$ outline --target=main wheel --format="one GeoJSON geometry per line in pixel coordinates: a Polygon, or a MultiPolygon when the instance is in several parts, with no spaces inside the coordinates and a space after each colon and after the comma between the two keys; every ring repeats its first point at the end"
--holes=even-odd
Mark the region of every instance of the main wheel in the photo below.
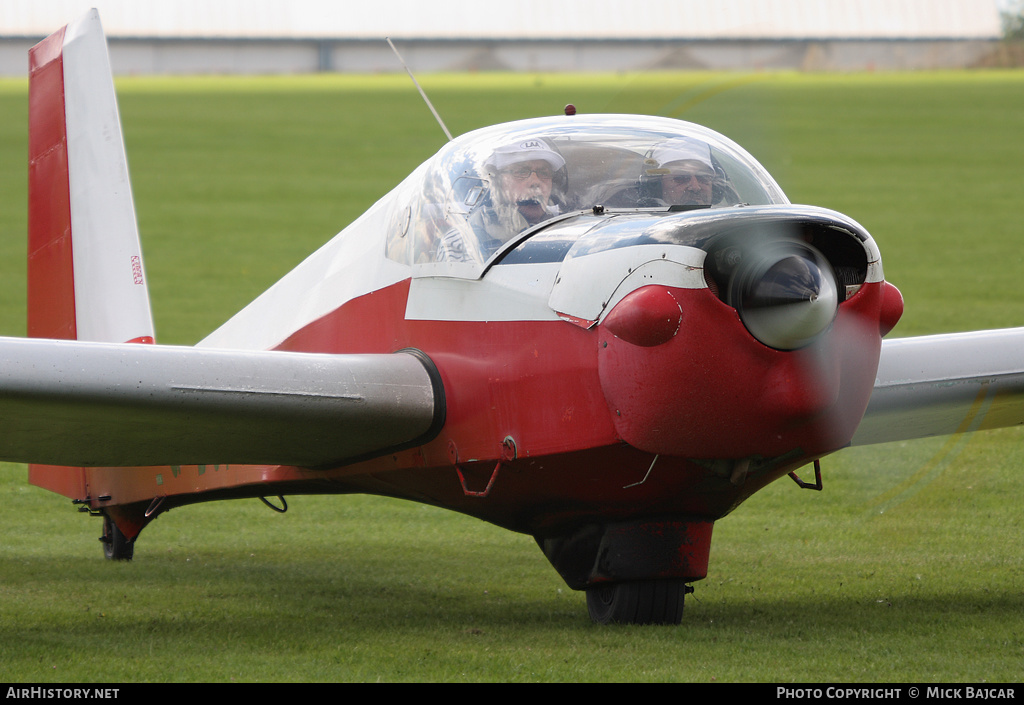
{"type": "Polygon", "coordinates": [[[109,517],[103,516],[103,533],[100,540],[103,544],[105,558],[109,560],[116,560],[129,561],[133,559],[134,541],[126,538],[124,534],[119,530],[114,522],[109,517]]]}
{"type": "Polygon", "coordinates": [[[601,624],[615,623],[632,624],[679,624],[682,618],[685,593],[693,591],[682,580],[647,580],[596,585],[586,589],[588,609],[592,621],[601,624]]]}

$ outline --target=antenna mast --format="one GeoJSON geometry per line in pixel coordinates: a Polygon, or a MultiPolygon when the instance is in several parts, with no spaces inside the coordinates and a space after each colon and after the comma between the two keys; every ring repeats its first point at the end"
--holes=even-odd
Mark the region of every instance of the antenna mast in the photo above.
{"type": "Polygon", "coordinates": [[[385,39],[410,77],[435,118],[450,142],[454,139],[448,129],[408,66],[388,36],[385,39]]]}

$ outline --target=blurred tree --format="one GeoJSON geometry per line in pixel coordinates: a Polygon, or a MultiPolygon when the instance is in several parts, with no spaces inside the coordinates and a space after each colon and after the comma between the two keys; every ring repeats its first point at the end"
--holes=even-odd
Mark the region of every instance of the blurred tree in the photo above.
{"type": "Polygon", "coordinates": [[[1010,40],[1020,40],[1024,39],[1024,0],[1006,0],[1002,5],[1000,14],[1002,19],[1003,33],[1004,38],[1010,40]]]}

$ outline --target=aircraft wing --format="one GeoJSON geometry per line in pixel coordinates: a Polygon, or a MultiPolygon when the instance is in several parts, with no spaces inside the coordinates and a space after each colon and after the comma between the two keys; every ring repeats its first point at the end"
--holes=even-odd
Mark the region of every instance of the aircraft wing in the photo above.
{"type": "Polygon", "coordinates": [[[1024,424],[1024,328],[1007,329],[887,340],[883,342],[876,382],[866,413],[853,439],[852,445],[865,445],[1024,424]]]}
{"type": "Polygon", "coordinates": [[[310,467],[333,465],[428,441],[443,423],[444,407],[441,386],[429,360],[416,354],[342,355],[214,350],[159,345],[115,344],[43,339],[0,338],[0,460],[74,466],[137,466],[193,464],[276,464],[310,467]]]}

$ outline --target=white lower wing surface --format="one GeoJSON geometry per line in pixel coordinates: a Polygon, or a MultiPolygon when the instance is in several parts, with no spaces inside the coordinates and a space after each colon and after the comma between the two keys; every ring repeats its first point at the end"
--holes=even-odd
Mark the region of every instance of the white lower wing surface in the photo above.
{"type": "Polygon", "coordinates": [[[852,441],[852,445],[866,445],[1024,424],[1024,328],[1006,329],[888,340],[883,343],[876,382],[865,416],[852,441]]]}

